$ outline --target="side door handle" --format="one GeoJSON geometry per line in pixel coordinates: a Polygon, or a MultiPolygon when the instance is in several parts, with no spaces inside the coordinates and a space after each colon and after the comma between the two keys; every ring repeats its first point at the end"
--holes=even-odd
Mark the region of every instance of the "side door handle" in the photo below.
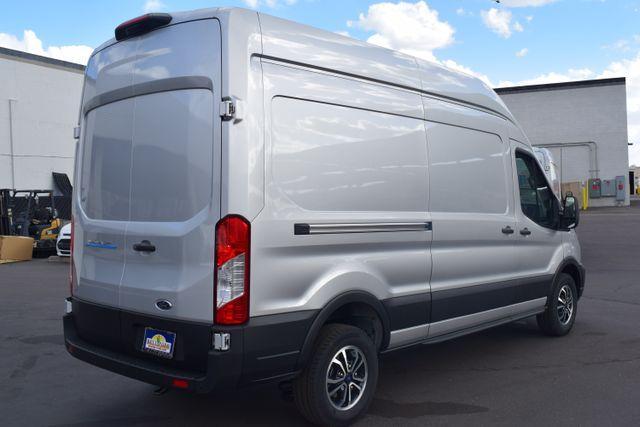
{"type": "Polygon", "coordinates": [[[531,231],[527,228],[523,228],[525,229],[520,230],[520,234],[524,236],[526,236],[531,235],[531,231]]]}
{"type": "Polygon", "coordinates": [[[155,252],[156,248],[155,246],[151,244],[148,240],[144,240],[139,243],[137,243],[133,245],[133,249],[134,251],[143,252],[149,252],[147,253],[155,252]]]}
{"type": "Polygon", "coordinates": [[[501,229],[502,233],[505,234],[509,235],[514,233],[514,229],[509,226],[507,226],[501,229]]]}

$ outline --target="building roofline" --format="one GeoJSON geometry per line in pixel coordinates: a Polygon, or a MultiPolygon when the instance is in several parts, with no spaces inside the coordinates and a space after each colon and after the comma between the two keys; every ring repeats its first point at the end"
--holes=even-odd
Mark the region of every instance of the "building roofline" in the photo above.
{"type": "Polygon", "coordinates": [[[56,68],[62,68],[84,73],[86,67],[83,65],[34,54],[8,48],[0,47],[0,57],[10,57],[10,59],[15,59],[40,65],[56,68]]]}
{"type": "Polygon", "coordinates": [[[515,93],[530,92],[556,90],[592,87],[615,85],[626,85],[626,77],[621,77],[619,78],[595,79],[589,80],[573,81],[557,83],[517,86],[494,88],[495,92],[500,95],[515,93]]]}

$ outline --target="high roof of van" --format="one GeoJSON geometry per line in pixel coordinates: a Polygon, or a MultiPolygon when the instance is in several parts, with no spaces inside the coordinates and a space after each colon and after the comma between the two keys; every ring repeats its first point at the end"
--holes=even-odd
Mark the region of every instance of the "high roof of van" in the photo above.
{"type": "MultiPolygon", "coordinates": [[[[496,113],[515,123],[514,118],[497,94],[481,80],[473,76],[450,69],[435,63],[334,33],[243,8],[210,8],[184,12],[172,12],[171,24],[209,18],[219,18],[223,33],[229,33],[232,38],[245,37],[248,45],[259,46],[252,54],[275,60],[287,62],[291,64],[315,68],[321,71],[331,72],[420,92],[425,94],[460,102],[496,113]],[[261,34],[247,34],[247,30],[238,28],[253,18],[258,20],[261,34]],[[261,37],[261,43],[254,43],[250,39],[256,36],[261,37]]],[[[116,39],[111,39],[96,49],[94,53],[116,43],[116,39]]],[[[233,44],[241,42],[237,38],[233,44]]]]}

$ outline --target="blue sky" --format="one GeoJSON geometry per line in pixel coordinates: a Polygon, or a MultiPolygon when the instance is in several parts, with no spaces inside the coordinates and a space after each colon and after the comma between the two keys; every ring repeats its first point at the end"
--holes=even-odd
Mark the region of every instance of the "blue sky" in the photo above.
{"type": "Polygon", "coordinates": [[[78,62],[84,62],[91,49],[112,36],[115,26],[148,10],[167,11],[229,5],[250,7],[278,16],[337,32],[440,62],[448,66],[475,74],[494,86],[529,83],[537,83],[619,76],[628,76],[630,139],[638,145],[631,150],[632,161],[640,165],[640,25],[640,0],[503,0],[498,4],[491,0],[412,0],[387,2],[360,0],[127,0],[58,1],[32,0],[28,2],[4,1],[0,18],[0,45],[78,62]]]}

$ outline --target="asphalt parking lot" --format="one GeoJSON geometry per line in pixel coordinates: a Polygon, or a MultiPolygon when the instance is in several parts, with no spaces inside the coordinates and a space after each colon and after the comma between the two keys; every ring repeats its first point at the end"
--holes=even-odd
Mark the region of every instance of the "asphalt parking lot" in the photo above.
{"type": "MultiPolygon", "coordinates": [[[[534,321],[528,320],[437,345],[415,347],[383,357],[378,393],[369,413],[361,425],[640,425],[640,241],[640,203],[631,208],[612,208],[593,210],[583,215],[579,231],[588,278],[584,296],[580,301],[577,319],[573,332],[565,338],[547,338],[539,333],[534,321]]],[[[249,425],[305,425],[293,404],[282,399],[276,385],[215,395],[190,395],[175,391],[159,396],[153,395],[154,387],[107,372],[76,360],[66,353],[63,343],[61,318],[68,289],[66,264],[36,260],[0,266],[0,426],[92,426],[249,425]]]]}

